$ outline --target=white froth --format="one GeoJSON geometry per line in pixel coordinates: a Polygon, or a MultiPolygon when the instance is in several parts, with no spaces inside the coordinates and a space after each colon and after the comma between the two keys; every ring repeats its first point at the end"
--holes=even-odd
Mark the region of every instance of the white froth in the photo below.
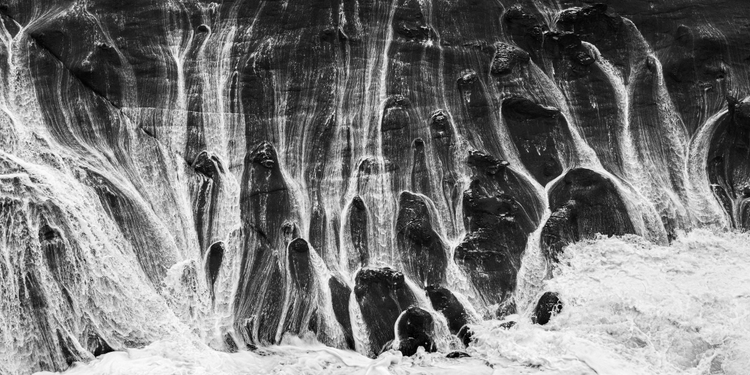
{"type": "Polygon", "coordinates": [[[655,245],[635,236],[619,238],[599,238],[569,246],[554,279],[546,281],[545,290],[557,291],[565,303],[563,311],[546,326],[532,325],[529,321],[530,308],[518,315],[519,323],[512,329],[503,329],[498,321],[486,321],[474,326],[476,342],[467,350],[471,358],[447,359],[444,353],[419,353],[409,359],[392,350],[373,360],[355,352],[334,349],[315,343],[312,339],[286,338],[283,345],[231,354],[218,352],[189,337],[176,337],[156,342],[144,348],[106,354],[87,364],[78,364],[64,374],[152,374],[159,375],[196,374],[459,374],[628,374],[713,374],[744,375],[750,364],[750,234],[697,230],[682,236],[670,246],[655,245]]]}

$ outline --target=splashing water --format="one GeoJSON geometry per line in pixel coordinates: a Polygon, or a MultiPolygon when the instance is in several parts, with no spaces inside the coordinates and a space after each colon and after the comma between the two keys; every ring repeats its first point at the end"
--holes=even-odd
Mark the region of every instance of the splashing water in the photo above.
{"type": "Polygon", "coordinates": [[[684,234],[669,246],[656,245],[636,236],[613,238],[600,237],[569,246],[553,278],[546,282],[546,290],[558,292],[564,303],[563,311],[546,326],[532,325],[529,318],[531,307],[512,317],[519,322],[508,330],[500,321],[490,320],[474,325],[475,341],[466,351],[471,357],[455,359],[446,358],[446,353],[425,353],[421,350],[414,357],[404,357],[393,349],[373,360],[355,352],[326,347],[309,338],[286,337],[279,346],[229,354],[216,351],[190,337],[178,336],[155,342],[144,348],[106,354],[87,364],[77,364],[64,374],[400,374],[572,374],[745,374],[750,365],[750,250],[750,234],[704,230],[684,234]]]}

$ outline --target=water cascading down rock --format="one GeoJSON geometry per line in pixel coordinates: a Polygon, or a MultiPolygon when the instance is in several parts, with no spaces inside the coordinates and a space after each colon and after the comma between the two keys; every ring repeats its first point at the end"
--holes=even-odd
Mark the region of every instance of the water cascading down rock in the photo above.
{"type": "Polygon", "coordinates": [[[655,2],[602,0],[602,5],[575,0],[377,1],[131,1],[8,0],[0,2],[0,301],[0,373],[27,374],[41,370],[60,370],[112,351],[144,346],[180,331],[220,351],[253,350],[298,336],[373,356],[384,350],[449,352],[456,344],[472,345],[472,323],[515,314],[538,324],[554,322],[567,297],[542,288],[570,244],[600,235],[636,234],[658,243],[674,240],[681,231],[705,227],[750,228],[750,88],[746,26],[750,10],[741,0],[728,0],[706,12],[706,0],[655,2]]]}

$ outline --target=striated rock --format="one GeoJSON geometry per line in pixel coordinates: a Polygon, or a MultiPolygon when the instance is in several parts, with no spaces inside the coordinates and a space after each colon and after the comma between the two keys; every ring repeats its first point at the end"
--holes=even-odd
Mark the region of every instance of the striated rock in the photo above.
{"type": "Polygon", "coordinates": [[[717,119],[715,131],[711,141],[708,156],[708,176],[713,186],[713,192],[722,205],[725,211],[729,214],[732,225],[738,228],[750,229],[750,165],[747,161],[747,151],[750,146],[750,104],[728,95],[727,100],[727,113],[717,119]]]}
{"type": "Polygon", "coordinates": [[[350,349],[354,349],[354,343],[351,320],[349,313],[349,303],[351,292],[351,288],[337,276],[333,276],[328,280],[328,285],[331,295],[334,314],[336,319],[341,326],[346,336],[346,340],[347,344],[350,349]]]}
{"type": "Polygon", "coordinates": [[[610,235],[621,235],[636,232],[617,188],[612,181],[593,171],[583,168],[570,170],[563,179],[557,182],[549,191],[549,201],[552,212],[542,231],[542,247],[545,254],[549,259],[556,261],[566,245],[587,238],[592,238],[597,234],[610,235]]]}
{"type": "Polygon", "coordinates": [[[439,235],[433,228],[431,213],[428,207],[427,198],[405,191],[400,194],[399,201],[399,212],[396,221],[396,233],[397,245],[405,273],[413,279],[423,285],[439,284],[444,281],[447,264],[447,247],[443,242],[439,235]]]}
{"type": "Polygon", "coordinates": [[[395,338],[393,328],[401,313],[416,302],[416,298],[405,283],[403,274],[390,268],[364,268],[358,272],[355,278],[355,284],[354,293],[370,334],[369,343],[371,350],[377,351],[384,347],[387,343],[395,338]]]}
{"type": "Polygon", "coordinates": [[[428,194],[431,189],[430,172],[427,164],[425,152],[425,142],[420,138],[418,138],[413,141],[413,159],[411,177],[411,185],[415,192],[419,193],[428,194]]]}
{"type": "Polygon", "coordinates": [[[529,234],[534,230],[539,221],[540,201],[528,183],[509,168],[507,163],[482,152],[470,152],[468,163],[475,168],[474,179],[463,197],[464,225],[468,233],[455,250],[454,260],[467,273],[482,299],[488,304],[497,304],[510,299],[516,285],[516,276],[529,234]]]}
{"type": "Polygon", "coordinates": [[[351,203],[349,211],[349,227],[354,253],[348,256],[349,262],[349,271],[352,272],[358,268],[366,266],[369,262],[368,238],[368,213],[364,202],[359,196],[355,196],[351,203]]]}
{"type": "Polygon", "coordinates": [[[446,288],[433,286],[426,286],[425,290],[430,300],[434,310],[442,313],[447,319],[449,331],[456,336],[460,330],[469,322],[469,317],[464,307],[450,290],[446,288]]]}
{"type": "Polygon", "coordinates": [[[243,227],[247,232],[255,235],[246,237],[240,268],[240,280],[234,300],[234,312],[236,331],[245,331],[244,338],[247,344],[273,344],[280,340],[278,327],[283,324],[282,318],[285,298],[288,288],[285,272],[281,265],[280,255],[290,237],[294,236],[294,225],[290,225],[288,220],[293,217],[291,210],[291,198],[285,181],[279,167],[276,151],[269,142],[261,142],[245,159],[246,170],[243,179],[243,193],[240,198],[243,227]]]}
{"type": "Polygon", "coordinates": [[[58,344],[61,349],[62,355],[65,361],[68,365],[72,365],[75,362],[81,361],[83,359],[83,355],[79,353],[72,339],[63,334],[60,330],[57,330],[57,338],[58,344]]]}
{"type": "Polygon", "coordinates": [[[225,333],[224,337],[224,341],[225,347],[227,352],[231,353],[235,353],[239,350],[238,349],[237,345],[234,339],[230,333],[225,333]]]}
{"type": "Polygon", "coordinates": [[[311,250],[307,241],[301,238],[296,238],[290,242],[287,248],[289,273],[291,279],[292,285],[289,295],[288,310],[285,318],[284,329],[285,332],[296,333],[303,332],[307,329],[317,333],[316,327],[310,325],[314,317],[317,313],[316,298],[317,294],[316,275],[312,265],[311,250]]]}

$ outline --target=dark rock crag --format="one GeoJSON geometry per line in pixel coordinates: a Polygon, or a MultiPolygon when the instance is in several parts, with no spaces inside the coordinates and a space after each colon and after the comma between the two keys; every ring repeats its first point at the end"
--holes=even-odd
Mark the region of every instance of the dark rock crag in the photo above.
{"type": "Polygon", "coordinates": [[[454,257],[457,263],[469,276],[482,299],[489,304],[507,303],[511,297],[516,285],[516,275],[519,268],[522,255],[526,247],[529,234],[536,228],[540,221],[541,203],[535,191],[525,179],[511,169],[508,163],[482,152],[471,151],[468,161],[474,170],[474,177],[468,190],[464,191],[463,202],[464,224],[468,233],[456,249],[454,257]]]}
{"type": "Polygon", "coordinates": [[[373,350],[379,350],[395,338],[393,328],[401,313],[416,302],[416,298],[405,283],[403,273],[389,268],[364,268],[357,273],[355,283],[354,293],[370,334],[369,342],[373,350]]]}
{"type": "Polygon", "coordinates": [[[432,336],[434,335],[434,321],[431,315],[426,311],[418,307],[410,307],[401,314],[396,324],[396,330],[399,341],[399,345],[398,349],[404,356],[410,356],[415,355],[419,347],[424,348],[426,352],[434,352],[436,349],[432,336]]]}

